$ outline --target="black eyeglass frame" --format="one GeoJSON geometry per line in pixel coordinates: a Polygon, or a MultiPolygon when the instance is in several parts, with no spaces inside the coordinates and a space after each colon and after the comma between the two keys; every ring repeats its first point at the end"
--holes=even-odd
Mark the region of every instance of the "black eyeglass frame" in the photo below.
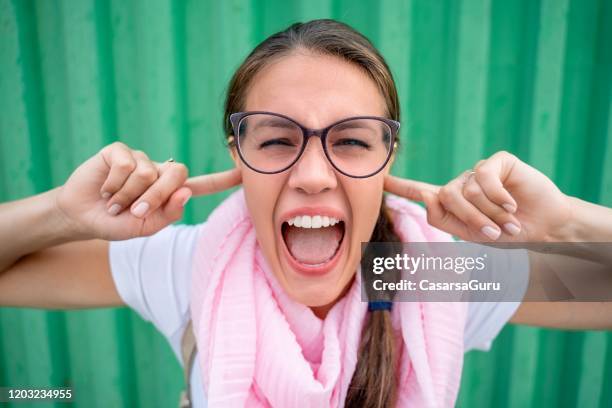
{"type": "Polygon", "coordinates": [[[233,131],[234,142],[237,148],[238,154],[245,165],[254,171],[264,174],[276,174],[281,173],[292,167],[301,157],[307,145],[309,138],[315,136],[319,137],[326,157],[328,161],[335,170],[348,177],[355,178],[365,178],[370,177],[380,172],[388,163],[396,147],[396,139],[400,126],[400,122],[390,119],[378,116],[356,116],[342,119],[333,123],[322,129],[311,129],[304,126],[295,120],[282,114],[266,111],[247,111],[245,112],[237,112],[230,114],[229,118],[233,131]],[[349,174],[337,167],[330,157],[326,144],[326,138],[329,130],[339,124],[356,119],[373,119],[378,120],[388,125],[391,130],[390,148],[387,156],[383,164],[375,171],[363,176],[357,176],[349,174]],[[299,152],[291,163],[279,170],[275,171],[265,171],[255,168],[249,164],[242,154],[238,135],[241,122],[250,115],[264,114],[276,116],[292,122],[301,129],[303,136],[303,141],[299,152]]]}

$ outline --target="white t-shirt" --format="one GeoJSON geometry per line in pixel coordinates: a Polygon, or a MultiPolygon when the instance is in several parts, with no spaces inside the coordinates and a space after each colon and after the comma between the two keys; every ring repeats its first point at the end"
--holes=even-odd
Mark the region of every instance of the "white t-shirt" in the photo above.
{"type": "MultiPolygon", "coordinates": [[[[144,320],[149,321],[166,337],[179,361],[183,365],[180,346],[183,331],[189,320],[189,296],[192,255],[198,236],[199,226],[204,224],[195,225],[170,225],[152,236],[109,242],[109,259],[113,278],[119,294],[125,303],[139,314],[144,320]]],[[[519,306],[520,302],[473,302],[469,304],[464,336],[465,352],[472,349],[489,350],[494,339],[519,306]]],[[[191,375],[192,393],[192,401],[194,408],[206,407],[206,401],[203,391],[199,364],[194,364],[191,375]]],[[[529,265],[526,251],[524,251],[523,267],[513,267],[512,273],[521,275],[512,281],[525,293],[529,277],[529,265]]],[[[509,268],[509,262],[506,267],[500,264],[493,268],[495,274],[504,274],[509,268]]]]}

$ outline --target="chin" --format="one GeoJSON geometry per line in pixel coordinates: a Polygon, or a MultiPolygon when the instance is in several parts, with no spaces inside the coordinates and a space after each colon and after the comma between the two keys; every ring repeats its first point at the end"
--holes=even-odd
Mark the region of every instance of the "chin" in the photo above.
{"type": "Polygon", "coordinates": [[[314,284],[303,286],[292,286],[285,289],[288,294],[294,301],[310,307],[317,307],[329,305],[329,304],[335,302],[342,292],[343,287],[331,287],[328,285],[313,283],[314,284]]]}

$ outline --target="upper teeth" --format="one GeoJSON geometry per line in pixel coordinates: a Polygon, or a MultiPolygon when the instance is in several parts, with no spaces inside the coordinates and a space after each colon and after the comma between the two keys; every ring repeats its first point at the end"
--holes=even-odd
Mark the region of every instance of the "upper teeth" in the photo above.
{"type": "Polygon", "coordinates": [[[313,216],[305,215],[297,216],[292,218],[287,221],[290,226],[305,228],[318,228],[332,226],[338,223],[340,221],[333,217],[323,216],[317,215],[313,216]]]}

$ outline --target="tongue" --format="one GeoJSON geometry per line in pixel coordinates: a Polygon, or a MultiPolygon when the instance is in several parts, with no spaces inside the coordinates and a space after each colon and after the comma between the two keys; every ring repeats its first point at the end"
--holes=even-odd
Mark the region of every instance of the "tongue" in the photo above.
{"type": "Polygon", "coordinates": [[[341,230],[338,223],[334,226],[321,228],[301,228],[288,226],[285,238],[286,243],[289,250],[295,259],[302,263],[309,264],[317,264],[325,262],[334,255],[339,245],[341,238],[341,230]]]}

